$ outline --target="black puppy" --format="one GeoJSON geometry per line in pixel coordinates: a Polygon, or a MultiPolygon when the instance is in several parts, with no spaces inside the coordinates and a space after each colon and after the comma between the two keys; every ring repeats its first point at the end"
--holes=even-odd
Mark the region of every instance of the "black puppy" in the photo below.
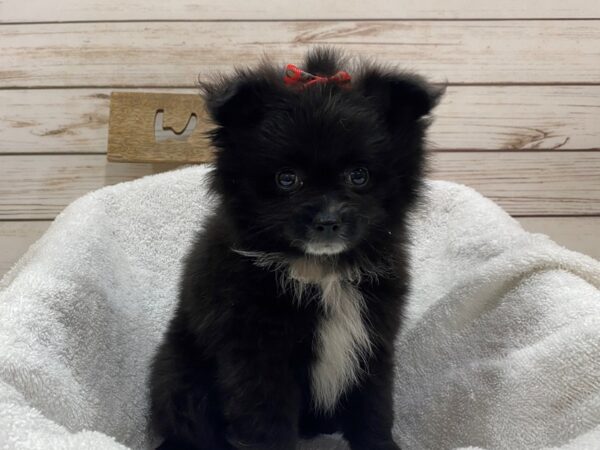
{"type": "Polygon", "coordinates": [[[255,69],[239,70],[233,75],[204,86],[206,103],[217,126],[211,136],[217,155],[210,185],[220,203],[198,236],[186,261],[179,304],[151,369],[151,409],[153,429],[166,439],[161,448],[211,450],[234,449],[295,449],[299,438],[341,431],[353,450],[398,450],[392,438],[393,341],[399,327],[408,285],[405,218],[419,194],[425,160],[423,143],[428,114],[441,95],[418,77],[370,63],[361,63],[349,74],[343,71],[345,62],[333,50],[321,49],[308,54],[302,70],[290,65],[285,72],[267,62],[255,69]]]}

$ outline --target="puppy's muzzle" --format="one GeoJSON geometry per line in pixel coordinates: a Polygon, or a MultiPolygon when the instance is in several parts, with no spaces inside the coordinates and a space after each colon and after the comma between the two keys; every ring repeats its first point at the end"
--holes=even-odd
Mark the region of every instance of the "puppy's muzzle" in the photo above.
{"type": "Polygon", "coordinates": [[[313,228],[314,236],[321,240],[330,240],[338,236],[341,226],[341,214],[337,211],[328,210],[318,213],[315,217],[313,223],[313,228]]]}

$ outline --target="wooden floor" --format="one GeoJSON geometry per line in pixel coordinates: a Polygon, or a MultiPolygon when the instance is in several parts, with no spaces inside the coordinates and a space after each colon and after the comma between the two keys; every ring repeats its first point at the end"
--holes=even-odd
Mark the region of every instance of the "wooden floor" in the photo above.
{"type": "Polygon", "coordinates": [[[91,190],[165,169],[156,165],[106,163],[109,93],[115,90],[142,89],[153,92],[194,92],[198,76],[252,62],[266,53],[283,62],[295,62],[312,45],[329,44],[415,69],[434,81],[449,85],[431,131],[434,177],[468,184],[498,202],[528,229],[546,233],[565,246],[600,258],[600,2],[596,0],[495,1],[437,0],[318,1],[236,0],[56,0],[0,0],[0,276],[47,228],[53,219],[70,201],[91,190]]]}

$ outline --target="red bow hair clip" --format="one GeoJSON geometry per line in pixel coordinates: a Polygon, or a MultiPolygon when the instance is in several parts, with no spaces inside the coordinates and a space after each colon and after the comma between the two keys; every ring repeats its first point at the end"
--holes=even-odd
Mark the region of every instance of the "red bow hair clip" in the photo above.
{"type": "Polygon", "coordinates": [[[350,74],[345,71],[340,71],[333,75],[328,77],[315,75],[300,69],[296,66],[292,64],[288,64],[285,69],[283,80],[286,85],[291,86],[299,86],[303,89],[314,84],[322,84],[333,83],[342,86],[349,86],[351,79],[350,74]]]}

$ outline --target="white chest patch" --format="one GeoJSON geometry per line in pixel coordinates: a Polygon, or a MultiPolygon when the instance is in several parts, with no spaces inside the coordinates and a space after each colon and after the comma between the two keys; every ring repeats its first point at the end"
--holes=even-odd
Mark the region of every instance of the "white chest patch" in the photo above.
{"type": "Polygon", "coordinates": [[[313,406],[316,410],[327,411],[334,409],[341,395],[359,380],[361,363],[372,353],[372,344],[363,318],[364,298],[354,283],[364,275],[377,280],[378,273],[385,274],[384,270],[375,268],[369,273],[363,273],[356,268],[336,269],[320,263],[315,258],[301,258],[290,261],[280,254],[275,253],[251,252],[234,249],[236,253],[253,259],[256,266],[275,271],[282,289],[291,292],[298,301],[302,301],[307,285],[318,285],[323,314],[316,331],[315,342],[316,359],[311,371],[311,382],[313,406]]]}
{"type": "Polygon", "coordinates": [[[289,277],[302,284],[313,283],[320,287],[323,315],[317,329],[315,341],[316,359],[311,371],[312,398],[315,409],[329,411],[333,409],[344,392],[359,380],[360,363],[371,353],[371,344],[362,314],[364,306],[364,300],[359,290],[349,281],[336,272],[327,273],[321,268],[303,261],[290,266],[289,277]]]}

